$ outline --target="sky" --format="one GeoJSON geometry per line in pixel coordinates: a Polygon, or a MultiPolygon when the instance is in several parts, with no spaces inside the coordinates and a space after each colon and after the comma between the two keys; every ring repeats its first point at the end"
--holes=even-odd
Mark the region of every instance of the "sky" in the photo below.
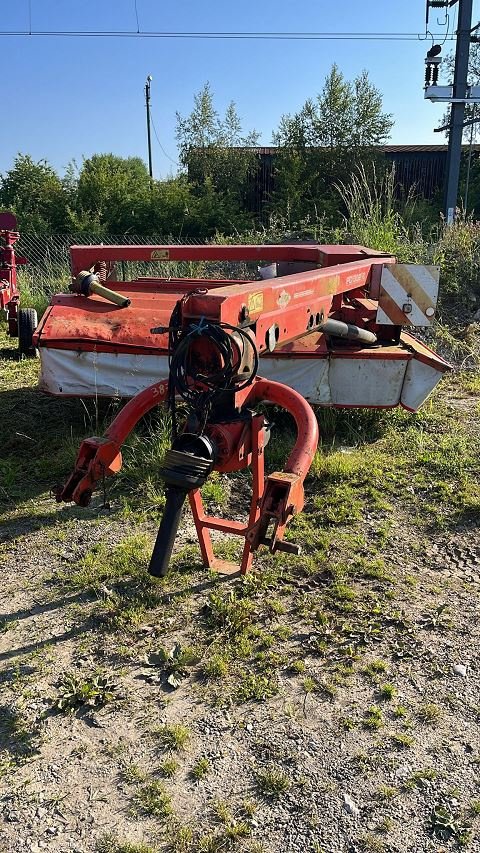
{"type": "MultiPolygon", "coordinates": [[[[371,79],[383,94],[385,111],[392,113],[395,121],[391,138],[393,144],[444,144],[445,135],[432,132],[441,122],[444,108],[423,99],[424,57],[433,40],[394,41],[320,40],[285,41],[72,37],[26,35],[0,35],[2,118],[0,125],[0,173],[9,169],[17,152],[28,153],[36,160],[46,159],[62,174],[70,161],[80,163],[95,152],[147,158],[144,89],[147,74],[151,74],[152,115],[158,139],[153,135],[154,176],[160,178],[176,172],[175,111],[187,116],[193,105],[193,96],[208,80],[214,93],[216,106],[221,114],[232,99],[236,104],[245,131],[256,129],[260,135],[260,144],[269,145],[281,115],[297,111],[307,98],[319,92],[334,61],[349,80],[367,68],[371,79]]],[[[274,32],[425,33],[425,0],[300,0],[240,0],[35,0],[0,2],[0,31],[87,31],[238,32],[274,32]]],[[[430,27],[433,33],[447,34],[444,10],[431,10],[430,27]]],[[[450,10],[449,31],[455,30],[456,5],[450,10]]],[[[474,14],[480,12],[480,0],[474,0],[474,14]]],[[[444,54],[453,47],[452,41],[445,43],[444,54]]]]}

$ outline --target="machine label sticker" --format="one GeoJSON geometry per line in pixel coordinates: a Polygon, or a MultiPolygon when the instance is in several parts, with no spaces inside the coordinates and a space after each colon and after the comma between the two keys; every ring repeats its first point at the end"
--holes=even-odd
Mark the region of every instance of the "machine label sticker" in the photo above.
{"type": "Polygon", "coordinates": [[[362,286],[365,282],[365,277],[366,277],[364,273],[357,273],[346,278],[346,285],[352,287],[356,285],[362,286]]]}
{"type": "Polygon", "coordinates": [[[293,296],[294,299],[301,298],[313,295],[314,291],[312,290],[305,290],[305,291],[294,293],[293,296]]]}
{"type": "Polygon", "coordinates": [[[290,302],[291,296],[286,290],[282,290],[277,300],[277,305],[282,308],[285,308],[288,304],[290,302]]]}
{"type": "Polygon", "coordinates": [[[151,261],[158,260],[169,260],[170,254],[168,249],[154,249],[151,253],[151,261]]]}
{"type": "Polygon", "coordinates": [[[259,312],[263,310],[264,300],[263,292],[259,292],[251,293],[248,298],[248,309],[250,313],[255,313],[259,312]]]}

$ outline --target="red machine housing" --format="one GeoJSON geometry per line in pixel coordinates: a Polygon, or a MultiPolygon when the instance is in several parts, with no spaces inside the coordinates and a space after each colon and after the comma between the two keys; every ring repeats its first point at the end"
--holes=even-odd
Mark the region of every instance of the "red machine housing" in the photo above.
{"type": "Polygon", "coordinates": [[[205,566],[231,572],[238,567],[224,566],[214,557],[210,533],[211,529],[242,536],[245,540],[240,569],[244,574],[251,566],[254,551],[263,544],[273,550],[296,551],[296,546],[283,540],[287,523],[304,507],[303,484],[317,447],[319,426],[303,390],[285,377],[280,382],[270,375],[307,359],[321,378],[327,366],[331,372],[322,379],[332,393],[333,379],[337,385],[333,400],[314,399],[324,393],[320,380],[311,401],[327,405],[401,405],[415,410],[449,366],[420,342],[402,332],[402,325],[429,324],[437,295],[431,268],[416,269],[397,265],[392,257],[358,246],[291,245],[275,246],[74,246],[71,250],[73,277],[112,282],[121,298],[114,307],[98,295],[57,295],[43,318],[34,339],[41,352],[78,362],[91,355],[97,372],[92,379],[92,392],[98,393],[103,358],[119,358],[126,367],[129,357],[149,359],[171,370],[165,379],[140,390],[119,414],[103,438],[92,438],[82,443],[72,475],[57,497],[87,505],[97,482],[121,469],[121,444],[140,418],[156,404],[167,401],[174,411],[177,394],[191,405],[184,432],[174,437],[160,475],[166,484],[167,504],[151,561],[151,574],[163,577],[171,553],[184,499],[188,495],[205,566]],[[266,279],[243,281],[168,278],[142,278],[126,283],[114,281],[115,261],[219,261],[268,262],[273,265],[266,279]],[[253,495],[246,523],[205,515],[199,490],[211,471],[235,471],[248,466],[252,467],[253,495]],[[283,471],[264,477],[264,449],[269,432],[264,417],[255,407],[268,401],[292,413],[297,427],[297,441],[283,471]],[[366,372],[374,392],[368,402],[360,402],[356,391],[366,372]],[[393,376],[400,390],[387,394],[393,376]]]}
{"type": "Polygon", "coordinates": [[[8,331],[10,336],[18,336],[18,312],[20,297],[17,285],[17,265],[26,263],[26,259],[15,255],[14,245],[19,238],[16,219],[12,213],[0,213],[0,309],[7,312],[8,331]]]}
{"type": "Polygon", "coordinates": [[[101,280],[115,283],[115,290],[131,303],[120,309],[99,297],[59,294],[53,298],[33,338],[42,362],[41,388],[49,393],[70,396],[132,396],[168,373],[168,335],[152,335],[151,328],[168,325],[174,305],[184,294],[202,290],[190,303],[191,314],[233,323],[253,323],[261,362],[261,374],[272,380],[286,382],[315,405],[389,407],[400,405],[415,412],[449,366],[427,347],[401,328],[430,324],[435,303],[411,273],[413,268],[395,264],[395,259],[364,247],[291,244],[254,246],[71,246],[72,277],[87,269],[97,273],[101,280]],[[263,280],[181,278],[165,275],[136,278],[131,281],[114,280],[123,262],[240,262],[274,265],[274,277],[263,280]],[[321,323],[332,318],[372,331],[379,339],[375,346],[326,334],[321,323]],[[390,296],[386,279],[391,280],[399,295],[390,296]],[[397,268],[399,281],[392,281],[397,268]]]}

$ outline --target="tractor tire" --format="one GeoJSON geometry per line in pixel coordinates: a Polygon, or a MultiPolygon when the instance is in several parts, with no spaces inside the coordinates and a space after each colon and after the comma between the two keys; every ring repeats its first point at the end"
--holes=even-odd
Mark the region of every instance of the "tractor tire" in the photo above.
{"type": "Polygon", "coordinates": [[[38,319],[37,312],[33,309],[20,309],[18,313],[18,331],[19,351],[21,355],[34,356],[37,354],[32,341],[33,334],[38,324],[38,319]]]}

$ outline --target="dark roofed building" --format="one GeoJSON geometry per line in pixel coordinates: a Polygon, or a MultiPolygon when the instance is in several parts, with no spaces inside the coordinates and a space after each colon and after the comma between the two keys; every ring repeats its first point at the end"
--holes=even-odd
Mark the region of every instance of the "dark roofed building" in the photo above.
{"type": "MultiPolygon", "coordinates": [[[[414,192],[418,195],[430,199],[443,190],[443,186],[447,159],[447,144],[439,145],[388,145],[380,147],[378,151],[383,153],[387,161],[395,164],[396,181],[404,193],[414,192]]],[[[253,179],[250,200],[251,209],[260,214],[265,203],[270,199],[275,187],[275,158],[278,148],[269,146],[252,149],[259,155],[259,165],[257,173],[253,179]]],[[[480,145],[474,145],[473,150],[477,156],[480,151],[480,145]]],[[[469,146],[463,146],[464,155],[469,150],[469,146]]]]}

